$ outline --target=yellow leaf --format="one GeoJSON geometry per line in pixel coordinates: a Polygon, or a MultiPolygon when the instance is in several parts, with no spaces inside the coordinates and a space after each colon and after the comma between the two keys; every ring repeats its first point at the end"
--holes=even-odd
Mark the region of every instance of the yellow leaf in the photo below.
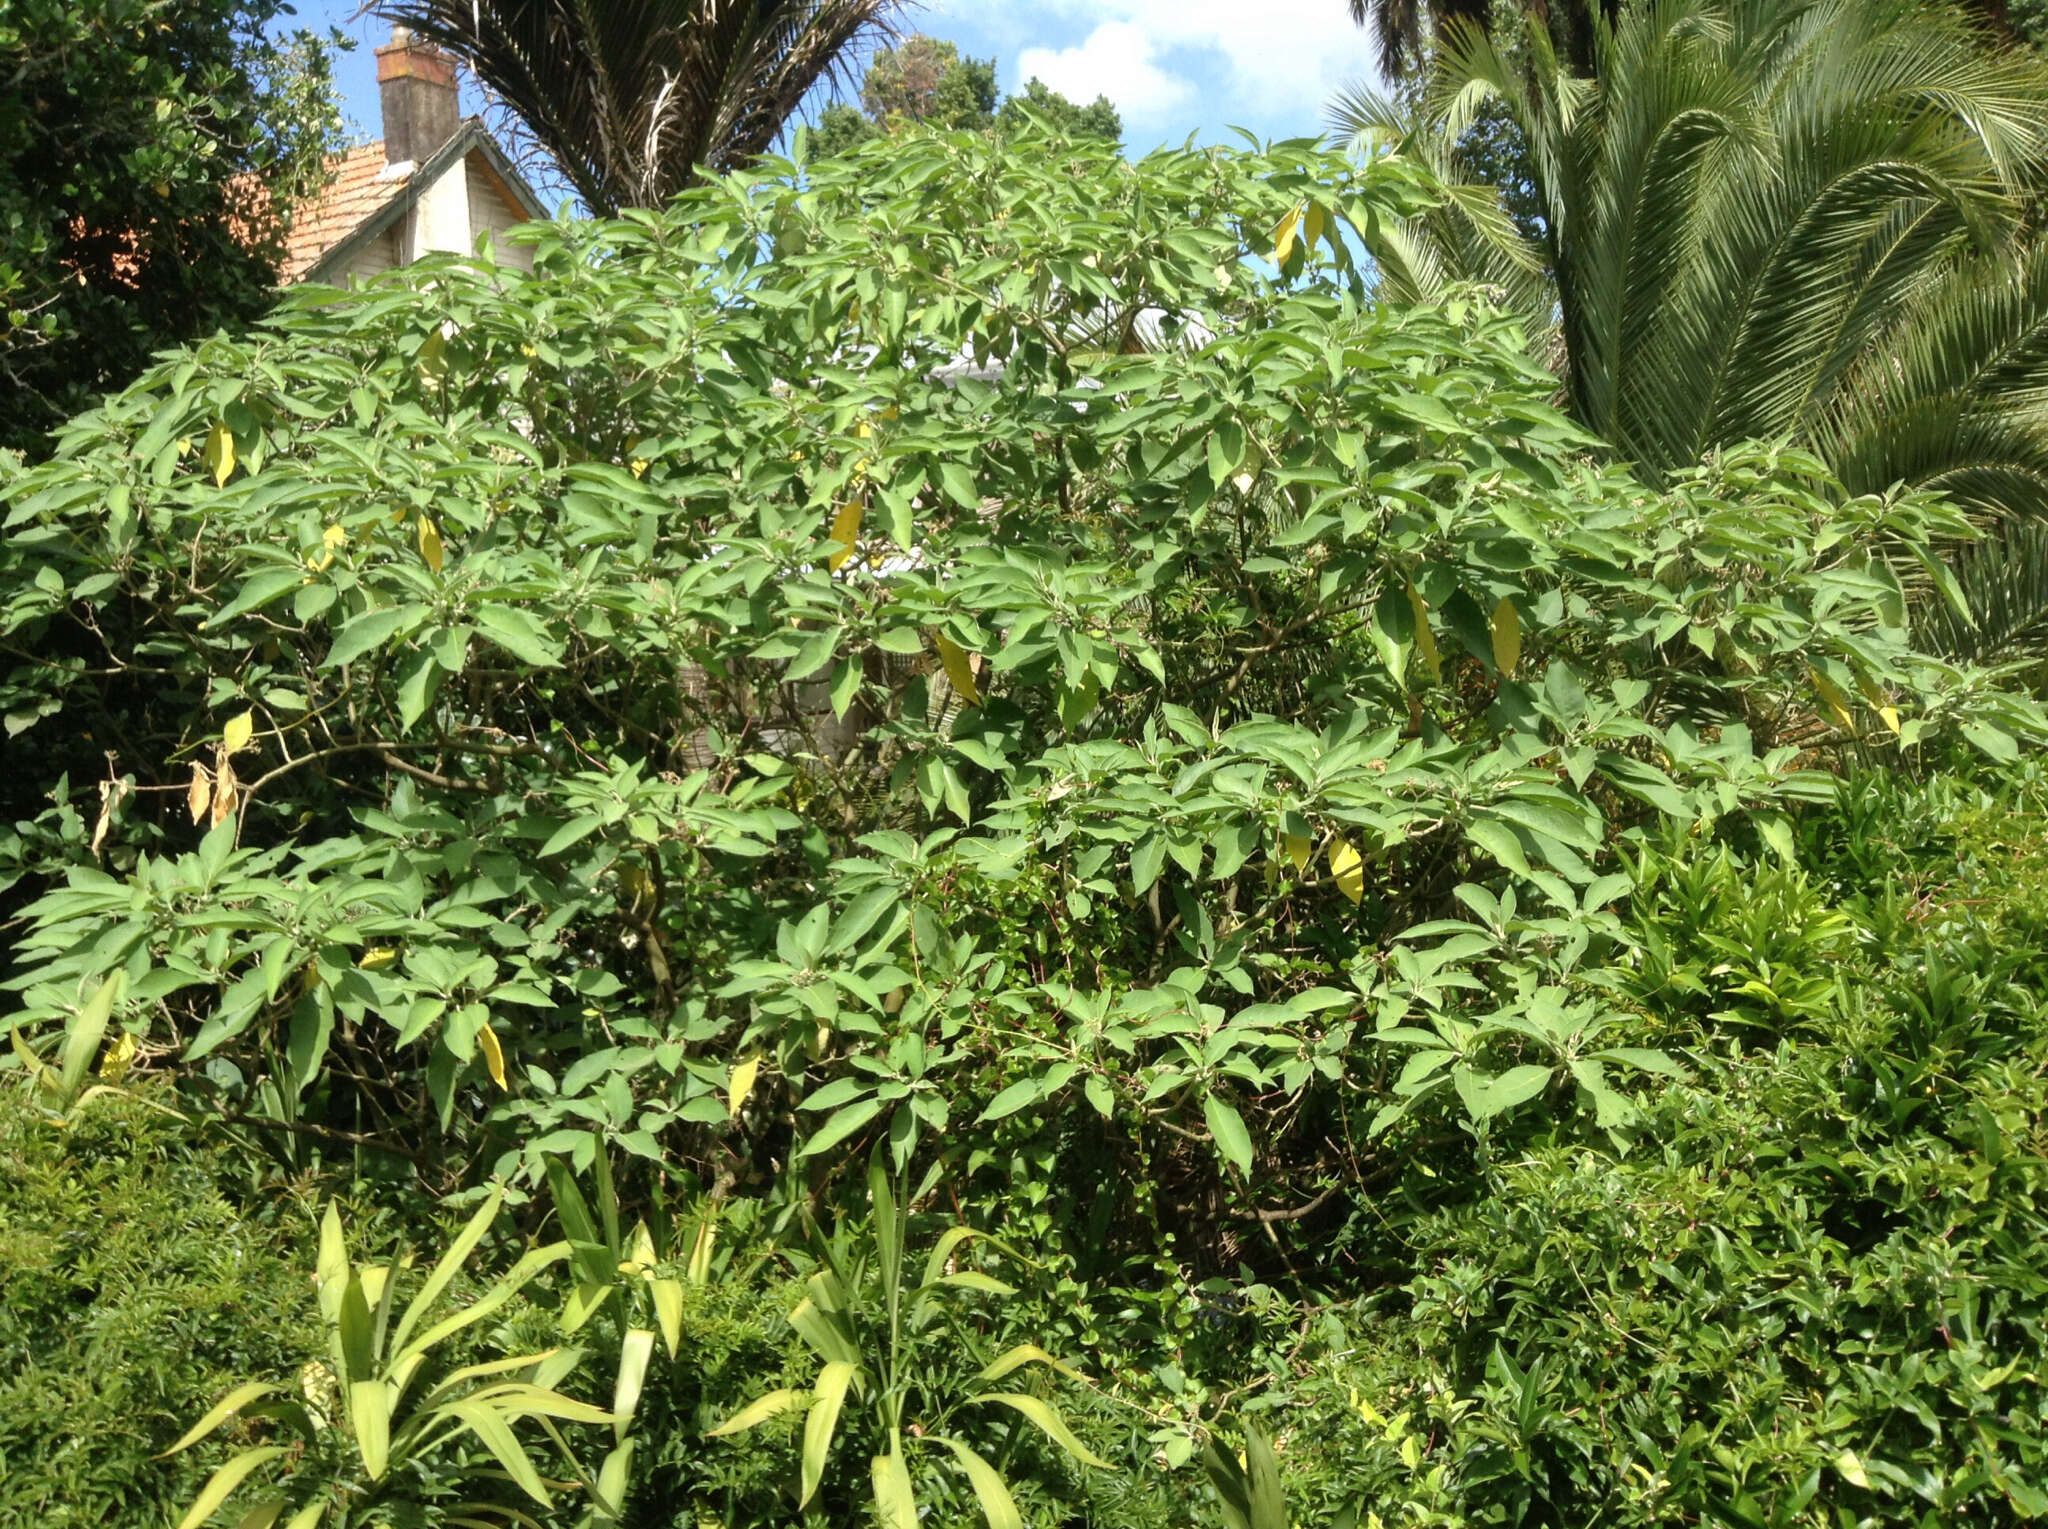
{"type": "Polygon", "coordinates": [[[700,1285],[708,1281],[717,1232],[716,1223],[709,1221],[701,1223],[693,1240],[692,1249],[687,1262],[685,1273],[690,1283],[700,1285]]]}
{"type": "Polygon", "coordinates": [[[1317,243],[1323,237],[1326,221],[1324,212],[1320,205],[1312,203],[1308,206],[1304,221],[1303,239],[1311,255],[1317,243]]]}
{"type": "Polygon", "coordinates": [[[948,638],[941,634],[936,636],[936,645],[946,674],[954,689],[971,705],[980,705],[981,698],[976,685],[974,672],[966,652],[948,638]]]}
{"type": "Polygon", "coordinates": [[[838,549],[829,555],[828,564],[830,570],[837,571],[852,555],[860,532],[865,505],[858,497],[840,506],[831,525],[830,539],[839,544],[838,549]]]}
{"type": "Polygon", "coordinates": [[[1441,679],[1441,663],[1428,618],[1428,605],[1411,581],[1406,588],[1413,613],[1416,649],[1421,655],[1432,681],[1441,679]]]}
{"type": "Polygon", "coordinates": [[[489,1072],[494,1082],[502,1089],[507,1089],[506,1069],[502,1045],[489,1023],[485,1021],[478,1029],[477,1038],[489,1072]]]}
{"type": "Polygon", "coordinates": [[[1292,251],[1297,231],[1301,222],[1303,210],[1300,206],[1288,211],[1275,228],[1274,239],[1275,247],[1274,260],[1275,265],[1284,265],[1292,251]]]}
{"type": "Polygon", "coordinates": [[[629,908],[637,912],[645,906],[651,907],[655,894],[655,884],[649,872],[637,865],[626,864],[619,867],[618,873],[622,891],[625,892],[629,908]]]}
{"type": "Polygon", "coordinates": [[[109,1083],[118,1083],[124,1076],[138,1049],[137,1042],[132,1034],[124,1032],[107,1051],[100,1064],[99,1072],[102,1079],[109,1083]]]}
{"type": "Polygon", "coordinates": [[[233,437],[224,422],[216,422],[208,433],[203,460],[213,475],[217,487],[223,487],[235,469],[236,457],[233,437]]]}
{"type": "Polygon", "coordinates": [[[1891,732],[1897,735],[1902,731],[1898,712],[1890,703],[1884,691],[1867,677],[1859,675],[1859,687],[1865,699],[1891,732]]]}
{"type": "Polygon", "coordinates": [[[246,711],[227,721],[223,732],[222,745],[230,755],[248,747],[253,737],[253,712],[246,711]]]}
{"type": "Polygon", "coordinates": [[[731,1072],[728,1085],[729,1118],[736,1119],[752,1092],[760,1067],[760,1058],[756,1056],[744,1059],[735,1064],[731,1072]]]}
{"type": "Polygon", "coordinates": [[[1848,709],[1846,696],[1827,675],[1817,668],[1811,668],[1810,673],[1816,689],[1824,702],[1845,731],[1854,731],[1854,721],[1848,709]]]}
{"type": "Polygon", "coordinates": [[[1511,599],[1504,597],[1498,603],[1491,620],[1491,639],[1496,670],[1503,679],[1511,677],[1518,665],[1521,651],[1521,633],[1518,612],[1511,599]]]}
{"type": "Polygon", "coordinates": [[[188,791],[188,807],[192,821],[196,825],[204,819],[211,799],[211,780],[204,766],[195,761],[192,766],[192,776],[188,791]]]}
{"type": "Polygon", "coordinates": [[[376,947],[365,951],[358,961],[359,968],[365,970],[376,970],[390,965],[397,957],[397,949],[390,947],[376,947]]]}
{"type": "Polygon", "coordinates": [[[441,537],[432,519],[423,513],[419,516],[418,529],[418,545],[423,558],[432,571],[440,573],[444,562],[444,554],[441,537]]]}
{"type": "Polygon", "coordinates": [[[309,567],[315,572],[323,572],[333,563],[336,550],[347,542],[349,533],[339,525],[328,525],[323,533],[323,549],[317,556],[309,554],[306,559],[309,567]]]}
{"type": "Polygon", "coordinates": [[[1285,858],[1298,875],[1307,869],[1312,851],[1312,842],[1308,837],[1282,834],[1282,851],[1285,858]]]}
{"type": "Polygon", "coordinates": [[[1361,901],[1364,882],[1362,857],[1354,846],[1346,839],[1340,837],[1333,841],[1328,853],[1328,862],[1334,880],[1340,892],[1355,906],[1361,901]]]}

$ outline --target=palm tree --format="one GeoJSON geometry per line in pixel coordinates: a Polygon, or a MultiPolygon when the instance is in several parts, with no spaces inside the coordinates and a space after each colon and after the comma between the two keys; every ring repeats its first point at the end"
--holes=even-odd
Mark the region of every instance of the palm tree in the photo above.
{"type": "Polygon", "coordinates": [[[1382,75],[1389,80],[1401,79],[1423,64],[1428,36],[1439,34],[1458,24],[1484,29],[1490,24],[1492,0],[1433,0],[1425,6],[1424,0],[1347,0],[1353,23],[1373,30],[1382,75]]]}
{"type": "Polygon", "coordinates": [[[702,168],[724,172],[765,152],[816,84],[841,76],[855,53],[884,37],[900,0],[389,0],[376,12],[461,58],[549,156],[593,213],[657,205],[693,183],[702,168]]]}
{"type": "Polygon", "coordinates": [[[1381,237],[1375,252],[1390,293],[1411,295],[1473,280],[1491,284],[1524,310],[1573,412],[1654,477],[1741,438],[1791,438],[1817,451],[1855,493],[1906,483],[1941,488],[1988,516],[2048,512],[2048,253],[2029,232],[2048,163],[2048,68],[2027,53],[1993,49],[1963,16],[1910,0],[1639,0],[1595,29],[1599,67],[1590,79],[1567,68],[1542,27],[1523,28],[1513,51],[1471,27],[1444,38],[1417,117],[1363,93],[1340,99],[1332,113],[1341,129],[1428,159],[1453,188],[1443,207],[1381,237]],[[1462,169],[1455,142],[1490,102],[1521,132],[1538,226],[1525,233],[1502,215],[1497,192],[1462,169]]]}

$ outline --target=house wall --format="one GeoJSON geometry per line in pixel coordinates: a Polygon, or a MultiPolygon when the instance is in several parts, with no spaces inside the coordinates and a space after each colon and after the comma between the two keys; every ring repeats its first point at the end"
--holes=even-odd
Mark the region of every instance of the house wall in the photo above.
{"type": "Polygon", "coordinates": [[[415,261],[432,252],[472,253],[474,248],[470,220],[470,198],[467,175],[458,167],[454,167],[426,185],[415,184],[409,216],[401,221],[409,225],[406,260],[415,261]]]}
{"type": "Polygon", "coordinates": [[[403,225],[402,220],[360,247],[346,263],[322,278],[340,286],[346,286],[357,280],[365,280],[401,265],[401,236],[403,225]]]}
{"type": "Polygon", "coordinates": [[[500,188],[501,183],[481,154],[470,154],[465,163],[471,241],[479,234],[492,234],[492,257],[501,264],[531,273],[533,266],[533,252],[530,247],[505,243],[494,236],[525,220],[524,215],[509,204],[500,188]]]}

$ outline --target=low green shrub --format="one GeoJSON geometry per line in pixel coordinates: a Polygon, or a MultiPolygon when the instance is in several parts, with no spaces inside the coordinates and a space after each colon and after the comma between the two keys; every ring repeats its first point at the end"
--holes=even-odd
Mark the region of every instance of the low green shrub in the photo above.
{"type": "Polygon", "coordinates": [[[62,1529],[169,1523],[225,1451],[217,1448],[163,1463],[152,1460],[229,1386],[253,1371],[289,1373],[320,1350],[317,1315],[301,1249],[311,1245],[312,1220],[289,1190],[250,1191],[242,1177],[248,1164],[226,1141],[151,1106],[170,1102],[167,1091],[148,1089],[140,1097],[102,1096],[56,1128],[17,1087],[0,1088],[0,1374],[0,1527],[62,1529]]]}

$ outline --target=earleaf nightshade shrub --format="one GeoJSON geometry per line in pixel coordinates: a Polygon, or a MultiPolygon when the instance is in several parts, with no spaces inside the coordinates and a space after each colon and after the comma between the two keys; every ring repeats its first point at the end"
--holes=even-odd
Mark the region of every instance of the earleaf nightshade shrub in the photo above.
{"type": "MultiPolygon", "coordinates": [[[[1673,960],[1659,920],[1637,915],[1674,843],[1786,868],[1850,754],[1916,758],[1960,740],[1999,761],[2043,735],[2040,710],[1999,675],[1914,650],[1906,600],[1969,525],[1938,498],[1850,495],[1800,452],[1745,445],[1647,487],[1560,414],[1515,325],[1476,293],[1388,306],[1351,254],[1362,234],[1437,194],[1412,163],[1331,158],[1309,145],[1161,152],[1131,164],[1096,142],[908,133],[830,162],[773,161],[621,220],[533,227],[534,274],[443,258],[347,293],[302,288],[257,332],[198,344],[66,428],[54,457],[0,486],[0,711],[67,768],[4,849],[23,925],[4,981],[21,1047],[44,1066],[120,973],[109,1031],[303,1169],[337,1150],[437,1191],[613,1154],[639,1171],[778,1200],[785,1218],[860,1189],[850,1162],[928,1163],[971,1196],[1089,1153],[1088,1208],[1050,1219],[1043,1270],[1227,1270],[1255,1236],[1320,1250],[1320,1207],[1431,1154],[1468,1187],[1520,1142],[1632,1162],[1673,1130],[1667,1090],[1699,1088],[1701,1027],[1744,1005],[1743,1044],[1784,1044],[1816,1011],[1803,988],[1699,997],[1650,980],[1673,960]]],[[[1159,1410],[1140,1435],[1178,1465],[1211,1419],[1159,1410]]],[[[1528,1392],[1527,1365],[1508,1353],[1487,1383],[1528,1392]]]]}

